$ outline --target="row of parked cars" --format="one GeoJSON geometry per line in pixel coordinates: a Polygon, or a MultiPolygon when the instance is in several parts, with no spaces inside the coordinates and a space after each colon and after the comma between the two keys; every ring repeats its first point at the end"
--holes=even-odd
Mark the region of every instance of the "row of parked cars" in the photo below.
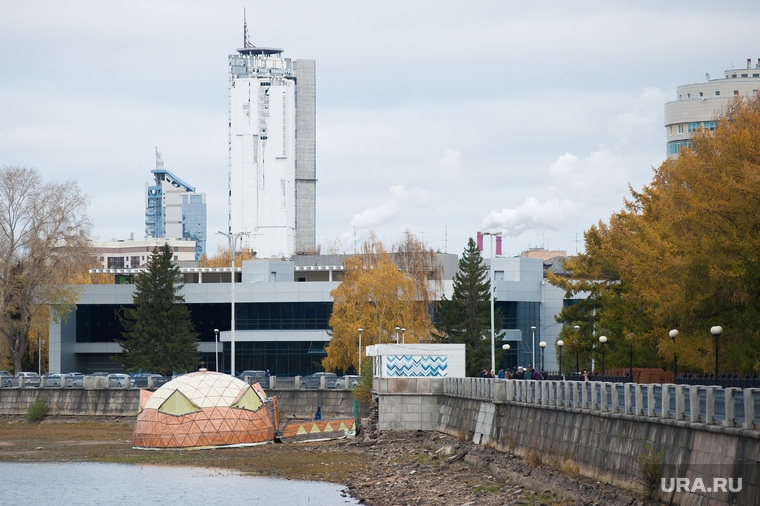
{"type": "MultiPolygon", "coordinates": [[[[25,387],[40,387],[43,383],[45,387],[60,387],[64,384],[68,387],[83,387],[85,374],[80,372],[60,373],[46,373],[41,376],[33,372],[19,372],[13,375],[5,371],[0,371],[3,387],[18,387],[23,376],[25,387]]],[[[109,387],[123,388],[127,386],[138,388],[147,388],[149,384],[149,378],[152,378],[153,387],[158,388],[169,380],[159,374],[145,373],[139,373],[131,375],[120,373],[97,372],[87,375],[92,376],[108,377],[109,387]]]]}
{"type": "MultiPolygon", "coordinates": [[[[358,380],[358,376],[348,375],[340,377],[333,373],[318,372],[310,375],[301,377],[300,388],[313,389],[321,388],[320,387],[323,376],[325,379],[325,384],[327,389],[351,389],[355,387],[358,380]]],[[[248,379],[249,382],[258,382],[264,388],[269,388],[269,375],[267,371],[253,370],[247,370],[240,373],[238,377],[243,380],[248,379]]]]}

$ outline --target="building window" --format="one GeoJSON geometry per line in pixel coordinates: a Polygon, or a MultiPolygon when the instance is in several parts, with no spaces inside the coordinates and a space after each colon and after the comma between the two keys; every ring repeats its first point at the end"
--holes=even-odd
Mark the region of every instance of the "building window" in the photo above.
{"type": "Polygon", "coordinates": [[[736,96],[740,94],[739,93],[738,90],[733,90],[733,94],[736,96]]]}
{"type": "Polygon", "coordinates": [[[694,123],[689,123],[688,126],[688,132],[690,133],[694,132],[698,130],[700,126],[700,123],[698,122],[694,123]]]}
{"type": "Polygon", "coordinates": [[[699,96],[702,97],[704,96],[703,92],[699,92],[699,96]]]}
{"type": "Polygon", "coordinates": [[[742,79],[743,78],[747,78],[748,76],[748,74],[744,73],[746,74],[741,74],[742,79]]]}
{"type": "Polygon", "coordinates": [[[687,96],[687,98],[690,98],[690,93],[688,93],[687,96]]]}
{"type": "Polygon", "coordinates": [[[715,96],[720,96],[720,91],[716,90],[715,92],[715,96]]]}
{"type": "Polygon", "coordinates": [[[678,127],[678,133],[681,134],[683,133],[683,124],[679,124],[678,127]]]}

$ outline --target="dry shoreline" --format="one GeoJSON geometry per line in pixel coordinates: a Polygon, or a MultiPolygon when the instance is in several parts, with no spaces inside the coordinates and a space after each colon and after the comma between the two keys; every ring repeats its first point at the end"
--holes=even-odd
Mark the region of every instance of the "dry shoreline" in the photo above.
{"type": "Polygon", "coordinates": [[[429,504],[475,504],[479,505],[520,504],[550,505],[601,504],[619,505],[646,504],[636,493],[617,489],[594,480],[562,473],[543,465],[530,465],[523,459],[474,445],[441,433],[413,432],[396,432],[383,434],[375,441],[365,441],[360,438],[308,443],[270,444],[255,447],[189,451],[185,450],[153,452],[132,449],[131,440],[134,417],[48,417],[40,423],[30,423],[20,416],[0,416],[0,461],[76,461],[165,464],[223,468],[254,475],[332,482],[346,486],[346,492],[364,504],[374,505],[429,504]]]}

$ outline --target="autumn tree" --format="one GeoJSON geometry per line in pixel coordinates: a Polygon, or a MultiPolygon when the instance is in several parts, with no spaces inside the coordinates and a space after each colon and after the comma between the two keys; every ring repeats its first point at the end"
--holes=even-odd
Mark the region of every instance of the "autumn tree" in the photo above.
{"type": "Polygon", "coordinates": [[[21,371],[24,355],[30,352],[29,345],[32,334],[39,338],[38,330],[47,326],[50,320],[65,317],[78,297],[78,289],[67,284],[67,280],[85,269],[90,259],[90,239],[91,223],[87,214],[88,200],[75,182],[44,183],[36,170],[17,166],[7,166],[0,169],[0,294],[0,335],[5,342],[15,371],[21,371]]]}
{"type": "MultiPolygon", "coordinates": [[[[229,268],[231,262],[230,255],[230,248],[218,244],[215,256],[209,257],[204,253],[199,260],[199,267],[225,267],[229,268]]],[[[241,266],[243,261],[254,259],[256,256],[255,252],[249,249],[235,250],[235,266],[241,266]]]]}
{"type": "MultiPolygon", "coordinates": [[[[596,323],[600,331],[621,339],[629,334],[636,336],[638,346],[656,351],[664,366],[672,364],[673,353],[678,353],[678,363],[693,370],[712,371],[715,358],[710,326],[721,325],[725,329],[721,338],[721,371],[760,371],[760,252],[760,212],[755,209],[760,201],[760,104],[757,99],[736,98],[723,113],[714,132],[702,131],[695,135],[691,149],[682,149],[676,159],[669,159],[655,170],[653,180],[639,192],[633,191],[623,210],[613,216],[607,224],[601,223],[586,233],[586,253],[569,263],[573,279],[561,285],[573,293],[583,292],[593,283],[604,283],[604,290],[588,295],[595,298],[596,323]],[[667,335],[673,327],[681,332],[675,342],[667,335]]],[[[569,312],[564,311],[560,319],[570,322],[569,312]]]]}
{"type": "Polygon", "coordinates": [[[173,262],[173,250],[167,243],[159,250],[154,250],[150,257],[145,270],[138,275],[135,281],[135,291],[133,297],[134,308],[125,308],[119,319],[124,328],[123,340],[116,340],[122,347],[123,353],[110,358],[119,363],[129,372],[148,371],[170,376],[173,372],[185,372],[195,370],[200,360],[198,350],[198,335],[195,331],[183,296],[178,293],[182,287],[180,269],[173,262]]]}
{"type": "MultiPolygon", "coordinates": [[[[397,327],[405,328],[403,336],[406,343],[430,342],[431,316],[427,301],[432,296],[424,292],[430,288],[427,283],[417,282],[412,273],[403,271],[397,267],[381,242],[372,234],[361,247],[360,252],[344,259],[345,275],[340,285],[331,292],[333,308],[329,324],[333,336],[326,349],[327,355],[321,364],[328,371],[358,370],[360,353],[364,356],[364,347],[374,344],[395,342],[397,327]],[[358,328],[363,328],[360,347],[358,328]]],[[[413,244],[415,239],[408,238],[413,244]]]]}
{"type": "MultiPolygon", "coordinates": [[[[491,346],[490,333],[491,326],[490,295],[490,282],[488,270],[474,240],[470,238],[458,265],[458,270],[453,280],[453,293],[451,299],[444,297],[440,305],[438,330],[442,337],[442,341],[448,343],[464,343],[466,352],[466,372],[468,376],[477,376],[483,368],[490,369],[491,346]]],[[[495,323],[502,320],[498,311],[495,316],[495,323]]],[[[500,356],[503,350],[496,352],[500,356]]],[[[495,330],[500,334],[500,329],[495,330]]]]}

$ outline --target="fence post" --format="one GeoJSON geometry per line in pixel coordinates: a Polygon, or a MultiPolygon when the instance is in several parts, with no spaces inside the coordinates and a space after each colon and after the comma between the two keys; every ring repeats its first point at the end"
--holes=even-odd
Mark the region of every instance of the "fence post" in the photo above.
{"type": "Polygon", "coordinates": [[[669,417],[670,399],[671,391],[672,384],[663,384],[661,389],[662,401],[662,407],[661,418],[665,419],[669,417]]]}
{"type": "Polygon", "coordinates": [[[700,418],[699,386],[691,386],[689,390],[690,400],[690,420],[693,424],[699,422],[700,418]]]}
{"type": "Polygon", "coordinates": [[[724,388],[725,410],[725,420],[724,424],[728,427],[735,427],[735,411],[734,392],[740,389],[737,388],[724,388]]]}
{"type": "Polygon", "coordinates": [[[632,410],[631,388],[633,384],[631,383],[624,383],[624,400],[625,404],[624,411],[625,414],[630,414],[632,410]]]}
{"type": "Polygon", "coordinates": [[[754,404],[753,389],[749,388],[745,388],[743,391],[744,401],[745,420],[744,424],[744,428],[751,430],[755,428],[754,423],[755,413],[754,404]]]}
{"type": "Polygon", "coordinates": [[[586,386],[585,382],[580,382],[581,388],[581,399],[580,408],[585,410],[588,405],[588,402],[589,390],[586,386]]]}
{"type": "Polygon", "coordinates": [[[685,416],[685,386],[681,384],[677,384],[675,387],[675,411],[674,418],[677,420],[683,420],[685,416]]]}
{"type": "Polygon", "coordinates": [[[654,384],[647,384],[647,411],[646,415],[649,417],[654,417],[655,413],[655,395],[654,384]]]}
{"type": "Polygon", "coordinates": [[[705,424],[711,424],[714,422],[715,404],[715,391],[717,387],[711,386],[705,387],[706,399],[706,405],[705,421],[704,419],[705,424]]]}
{"type": "Polygon", "coordinates": [[[633,414],[637,416],[642,415],[643,399],[642,385],[638,383],[634,384],[635,402],[635,406],[633,414]]]}

